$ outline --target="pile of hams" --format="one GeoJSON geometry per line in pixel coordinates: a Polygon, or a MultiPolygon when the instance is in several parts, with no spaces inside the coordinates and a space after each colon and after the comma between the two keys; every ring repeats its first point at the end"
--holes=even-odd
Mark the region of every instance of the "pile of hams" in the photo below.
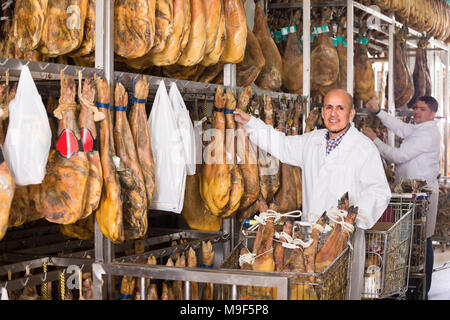
{"type": "MultiPolygon", "coordinates": [[[[119,300],[186,300],[184,288],[186,284],[182,281],[160,280],[155,280],[147,279],[145,296],[141,298],[140,278],[125,276],[120,279],[120,285],[118,297],[119,300]]],[[[168,267],[213,268],[215,255],[211,241],[202,241],[201,254],[201,260],[197,256],[196,250],[191,246],[185,251],[177,251],[165,259],[164,265],[168,267]]],[[[199,283],[192,281],[190,283],[190,300],[212,300],[215,298],[214,291],[214,283],[199,283]]],[[[150,256],[143,264],[158,265],[157,260],[155,256],[150,256]]],[[[180,239],[179,244],[187,243],[187,240],[180,239]]],[[[136,248],[135,254],[143,253],[136,248]]],[[[176,246],[177,242],[173,241],[171,245],[176,246]]]]}
{"type": "MultiPolygon", "coordinates": [[[[238,63],[243,60],[247,35],[247,27],[243,0],[115,0],[114,5],[114,51],[118,62],[130,69],[144,70],[150,68],[161,68],[164,74],[175,77],[192,78],[199,77],[206,68],[225,63],[238,63]]],[[[19,0],[5,10],[4,15],[12,18],[2,25],[2,33],[6,36],[0,45],[0,56],[12,58],[44,61],[73,62],[78,65],[92,66],[94,61],[95,41],[95,0],[19,0]]]]}
{"type": "MultiPolygon", "coordinates": [[[[0,229],[19,226],[27,222],[43,218],[51,222],[59,224],[62,234],[81,239],[87,239],[93,237],[95,217],[102,233],[114,243],[120,243],[126,240],[141,238],[147,233],[148,225],[147,213],[151,202],[154,189],[154,166],[145,105],[149,90],[149,85],[144,75],[138,78],[134,87],[133,102],[127,116],[128,94],[120,82],[116,83],[114,95],[115,108],[110,110],[110,87],[106,80],[96,76],[85,78],[83,82],[80,72],[78,88],[75,79],[60,72],[60,95],[59,100],[49,98],[47,109],[50,118],[53,140],[46,169],[46,174],[41,184],[18,187],[11,199],[13,203],[8,211],[1,209],[2,222],[0,229]]],[[[2,201],[2,206],[6,206],[7,201],[2,201]]]]}
{"type": "MultiPolygon", "coordinates": [[[[291,300],[320,300],[325,299],[326,290],[321,290],[320,286],[313,286],[316,282],[315,275],[324,272],[345,249],[350,239],[359,208],[349,205],[347,192],[339,199],[337,208],[342,214],[342,220],[337,219],[325,211],[312,228],[312,233],[308,236],[304,235],[291,218],[282,218],[276,221],[274,217],[269,217],[265,220],[265,224],[259,224],[254,238],[252,251],[245,247],[241,248],[239,262],[240,268],[244,270],[297,273],[290,283],[289,287],[291,300]],[[336,221],[345,221],[345,223],[336,223],[336,221]],[[248,260],[249,256],[254,257],[248,260]]],[[[276,299],[274,288],[246,287],[241,286],[239,290],[239,300],[258,299],[276,299]]]]}

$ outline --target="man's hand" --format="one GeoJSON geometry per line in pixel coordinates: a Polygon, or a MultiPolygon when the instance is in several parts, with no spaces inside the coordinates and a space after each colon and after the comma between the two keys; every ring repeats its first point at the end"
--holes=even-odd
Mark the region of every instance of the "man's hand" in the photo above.
{"type": "Polygon", "coordinates": [[[362,133],[372,140],[372,141],[376,139],[377,137],[376,133],[370,128],[369,127],[365,127],[361,129],[362,133]]]}
{"type": "Polygon", "coordinates": [[[243,124],[247,124],[250,120],[251,116],[243,111],[239,109],[236,109],[233,114],[234,116],[234,120],[239,123],[243,124]]]}
{"type": "Polygon", "coordinates": [[[377,96],[373,96],[366,104],[366,107],[369,111],[374,113],[378,111],[380,109],[378,101],[378,97],[377,96]]]}

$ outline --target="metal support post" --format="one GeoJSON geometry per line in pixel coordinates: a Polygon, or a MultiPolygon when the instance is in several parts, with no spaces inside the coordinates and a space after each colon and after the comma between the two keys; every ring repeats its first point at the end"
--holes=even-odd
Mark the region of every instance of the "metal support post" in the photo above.
{"type": "Polygon", "coordinates": [[[303,38],[302,42],[303,52],[303,96],[307,97],[305,107],[303,114],[303,119],[302,132],[305,132],[306,123],[306,119],[309,114],[311,101],[310,100],[310,37],[310,22],[311,18],[310,7],[310,0],[303,0],[303,11],[302,15],[303,23],[303,38]]]}
{"type": "MultiPolygon", "coordinates": [[[[228,256],[232,249],[234,245],[234,240],[235,220],[233,217],[229,218],[223,219],[223,223],[222,223],[224,235],[228,234],[229,236],[228,241],[225,241],[223,246],[224,250],[224,257],[228,256]]],[[[224,64],[224,86],[230,88],[236,96],[236,64],[224,64]]]]}
{"type": "Polygon", "coordinates": [[[447,47],[446,62],[445,82],[444,97],[444,101],[443,105],[444,107],[444,111],[443,115],[445,118],[444,134],[445,140],[444,144],[445,144],[444,167],[444,176],[447,177],[448,175],[448,143],[448,137],[450,129],[449,127],[450,109],[450,74],[449,76],[450,70],[450,43],[447,47]]]}
{"type": "Polygon", "coordinates": [[[354,49],[354,9],[353,0],[347,0],[347,92],[353,96],[353,84],[354,82],[353,75],[354,63],[353,65],[354,49]]]}
{"type": "MultiPolygon", "coordinates": [[[[96,68],[104,70],[104,75],[108,82],[111,88],[113,88],[114,64],[113,27],[114,29],[114,4],[112,1],[102,0],[96,2],[96,31],[95,64],[96,68]]],[[[101,233],[96,220],[95,223],[95,260],[98,262],[104,262],[108,263],[112,261],[113,257],[113,251],[111,242],[101,233]]],[[[107,276],[106,286],[107,298],[112,299],[112,281],[111,276],[107,276]]],[[[101,299],[101,293],[95,294],[101,299]]],[[[113,91],[111,90],[111,100],[112,102],[113,91]]],[[[98,287],[94,287],[94,291],[99,288],[98,287]]]]}
{"type": "MultiPolygon", "coordinates": [[[[388,58],[388,71],[389,69],[388,78],[388,113],[395,117],[395,108],[394,85],[394,43],[395,21],[395,17],[393,13],[391,15],[392,22],[389,26],[389,35],[388,58]]],[[[388,130],[388,145],[395,146],[395,134],[390,130],[388,130]]]]}

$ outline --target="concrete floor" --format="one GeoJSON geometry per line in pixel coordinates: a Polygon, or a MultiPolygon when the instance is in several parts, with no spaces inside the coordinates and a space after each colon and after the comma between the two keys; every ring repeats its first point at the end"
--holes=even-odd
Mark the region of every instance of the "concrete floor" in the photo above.
{"type": "Polygon", "coordinates": [[[431,287],[429,293],[429,300],[450,300],[450,249],[447,245],[446,251],[442,252],[440,245],[434,247],[434,270],[432,278],[431,287]]]}

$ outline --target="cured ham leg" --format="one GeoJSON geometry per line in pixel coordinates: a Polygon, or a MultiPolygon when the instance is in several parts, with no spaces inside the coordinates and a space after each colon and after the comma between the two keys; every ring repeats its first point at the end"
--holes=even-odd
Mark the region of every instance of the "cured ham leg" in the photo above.
{"type": "MultiPolygon", "coordinates": [[[[301,208],[302,204],[302,180],[301,173],[302,175],[301,168],[299,167],[295,167],[295,165],[292,169],[293,176],[295,181],[297,198],[297,209],[301,208]]],[[[302,104],[297,100],[301,98],[298,98],[294,103],[295,111],[293,121],[293,123],[290,129],[291,133],[291,135],[298,135],[299,133],[299,126],[300,118],[302,114],[302,104]]]]}
{"type": "MultiPolygon", "coordinates": [[[[284,213],[298,209],[297,204],[297,186],[293,171],[294,171],[294,167],[284,163],[279,163],[280,168],[279,172],[280,178],[280,183],[277,192],[274,197],[274,201],[277,205],[278,211],[284,213]]],[[[285,133],[286,127],[286,120],[292,120],[293,114],[294,109],[291,107],[290,114],[291,119],[286,119],[288,110],[285,108],[280,108],[277,113],[279,117],[278,125],[277,130],[285,133]]]]}
{"type": "Polygon", "coordinates": [[[218,36],[220,22],[223,10],[222,5],[222,0],[209,0],[204,2],[205,6],[206,26],[206,38],[205,55],[208,55],[215,48],[217,36],[218,36]]]}
{"type": "MultiPolygon", "coordinates": [[[[168,281],[164,281],[162,287],[161,300],[175,300],[175,297],[173,288],[170,282],[168,281]]],[[[170,256],[167,262],[166,265],[167,266],[174,266],[173,260],[170,256]]]]}
{"type": "Polygon", "coordinates": [[[16,40],[16,44],[19,49],[23,51],[29,51],[37,48],[39,44],[47,15],[48,0],[20,0],[15,2],[15,6],[13,24],[13,35],[16,40]]]}
{"type": "Polygon", "coordinates": [[[81,104],[81,110],[78,119],[78,124],[80,131],[81,141],[89,162],[89,174],[86,187],[87,189],[87,194],[85,198],[84,213],[81,218],[82,219],[87,217],[96,210],[100,202],[103,179],[97,135],[95,120],[99,121],[104,119],[105,115],[99,112],[94,105],[96,94],[95,82],[91,78],[87,78],[84,82],[83,89],[79,97],[81,104]],[[94,119],[96,115],[98,118],[94,119]]]}
{"type": "Polygon", "coordinates": [[[59,119],[58,124],[58,140],[53,158],[49,161],[50,165],[47,169],[47,173],[42,182],[40,199],[44,216],[50,222],[62,224],[69,224],[78,221],[84,214],[85,197],[87,196],[87,183],[89,175],[89,162],[86,154],[80,144],[80,133],[76,121],[75,113],[78,105],[75,103],[76,87],[73,77],[66,77],[61,70],[61,95],[58,108],[54,111],[54,115],[59,119]]]}
{"type": "Polygon", "coordinates": [[[264,90],[271,91],[277,91],[282,86],[282,59],[279,51],[275,43],[270,34],[267,23],[267,18],[264,13],[263,5],[262,1],[255,1],[255,11],[253,32],[258,40],[264,56],[265,63],[260,73],[255,82],[257,86],[264,90]]]}
{"type": "Polygon", "coordinates": [[[190,28],[190,22],[191,17],[190,8],[190,0],[173,0],[173,31],[168,37],[164,49],[160,52],[154,53],[152,48],[150,55],[151,63],[157,66],[164,66],[171,65],[177,62],[182,52],[181,44],[186,32],[189,32],[189,29],[186,29],[186,23],[187,21],[190,28]]]}
{"type": "Polygon", "coordinates": [[[104,106],[99,110],[105,114],[105,119],[100,122],[100,157],[102,166],[103,178],[103,184],[100,205],[96,212],[96,218],[100,229],[103,234],[114,243],[124,242],[123,210],[122,212],[122,193],[120,185],[118,172],[114,163],[115,151],[112,129],[112,122],[109,109],[110,97],[110,88],[106,79],[95,78],[98,96],[98,103],[104,106]]]}
{"type": "MultiPolygon", "coordinates": [[[[304,276],[306,275],[299,275],[293,279],[290,284],[290,300],[317,300],[317,296],[313,286],[306,284],[305,283],[311,280],[304,276]]],[[[302,248],[293,249],[283,269],[286,272],[305,273],[306,269],[304,257],[304,253],[302,248]]],[[[302,238],[299,232],[294,232],[293,238],[296,239],[302,238]]]]}
{"type": "Polygon", "coordinates": [[[155,36],[153,46],[151,49],[151,52],[156,53],[163,51],[165,48],[167,40],[173,31],[173,0],[156,0],[155,15],[155,36]]]}
{"type": "Polygon", "coordinates": [[[328,218],[325,211],[317,222],[315,226],[314,225],[312,230],[311,237],[313,240],[312,244],[304,250],[304,254],[306,267],[306,272],[311,273],[315,272],[315,260],[319,243],[319,237],[328,222],[328,218]]]}
{"type": "Polygon", "coordinates": [[[235,131],[235,123],[233,113],[236,107],[236,100],[233,94],[230,90],[227,90],[226,97],[226,112],[225,116],[226,120],[226,145],[227,163],[229,163],[229,169],[231,176],[231,189],[229,199],[226,210],[219,217],[226,218],[232,215],[239,207],[242,196],[244,192],[244,181],[240,169],[236,163],[236,143],[235,145],[236,138],[234,133],[235,131]]]}
{"type": "MultiPolygon", "coordinates": [[[[213,250],[212,249],[212,244],[210,241],[206,242],[202,241],[202,267],[212,267],[214,260],[215,255],[213,250]]],[[[203,287],[201,300],[213,300],[214,298],[214,284],[212,283],[205,283],[203,287]]]]}
{"type": "Polygon", "coordinates": [[[215,108],[216,106],[214,125],[214,135],[206,148],[206,156],[205,163],[200,174],[200,194],[205,204],[211,213],[217,216],[221,214],[226,207],[230,199],[231,181],[231,175],[229,166],[226,162],[225,153],[225,117],[223,111],[225,107],[226,97],[221,86],[218,86],[215,97],[215,108]]]}
{"type": "MultiPolygon", "coordinates": [[[[148,288],[147,299],[148,300],[158,300],[157,284],[153,281],[151,283],[149,278],[148,280],[147,287],[148,288]]],[[[152,256],[148,258],[147,264],[151,265],[155,265],[157,264],[156,257],[152,256]]]]}
{"type": "Polygon", "coordinates": [[[154,44],[155,34],[155,12],[156,0],[116,0],[114,3],[114,50],[117,55],[129,59],[141,57],[148,53],[154,44]]]}
{"type": "MultiPolygon", "coordinates": [[[[6,162],[3,155],[2,148],[3,141],[0,141],[0,240],[3,238],[7,231],[11,205],[12,203],[15,189],[15,185],[6,162]]],[[[0,85],[0,104],[5,103],[6,98],[8,89],[7,85],[0,85]]]]}
{"type": "Polygon", "coordinates": [[[96,0],[88,0],[88,4],[86,18],[84,25],[84,35],[83,40],[80,47],[74,51],[70,53],[70,56],[75,57],[80,57],[85,56],[92,53],[95,49],[95,21],[96,0]]]}
{"type": "MultiPolygon", "coordinates": [[[[368,56],[367,45],[359,43],[355,44],[355,52],[354,61],[355,71],[354,75],[355,91],[355,97],[359,98],[365,102],[371,99],[375,95],[374,86],[375,81],[373,68],[368,56]]],[[[362,38],[362,33],[364,29],[360,29],[360,35],[362,38]]]]}
{"type": "Polygon", "coordinates": [[[84,38],[84,25],[87,13],[88,5],[88,0],[48,0],[47,12],[45,14],[45,21],[40,40],[40,50],[42,54],[52,57],[60,56],[68,53],[80,47],[84,38]],[[73,14],[76,10],[77,14],[73,14]]]}
{"type": "Polygon", "coordinates": [[[413,98],[406,104],[410,108],[414,107],[419,97],[426,95],[428,77],[426,63],[426,53],[425,49],[427,45],[427,39],[420,39],[417,45],[416,54],[415,65],[413,73],[414,93],[413,98]]]}
{"type": "MultiPolygon", "coordinates": [[[[276,271],[282,271],[284,267],[285,249],[282,244],[286,242],[286,238],[281,238],[279,242],[275,245],[274,254],[274,256],[276,271]]],[[[287,220],[289,221],[286,221],[283,227],[283,231],[286,235],[291,236],[292,236],[292,225],[293,227],[292,221],[287,220]]]]}
{"type": "MultiPolygon", "coordinates": [[[[222,55],[226,45],[227,34],[226,33],[226,28],[225,15],[223,6],[221,6],[219,13],[220,14],[218,24],[217,34],[215,38],[215,42],[213,43],[212,48],[209,48],[210,45],[209,42],[211,38],[208,39],[208,34],[207,36],[207,40],[205,52],[205,56],[201,62],[201,65],[206,67],[211,66],[217,65],[222,55]]],[[[212,5],[214,1],[206,1],[207,3],[206,5],[207,7],[212,5]]],[[[207,25],[212,22],[208,19],[206,20],[207,25]]]]}
{"type": "Polygon", "coordinates": [[[154,190],[155,181],[154,172],[154,164],[151,146],[150,134],[147,123],[147,118],[144,101],[146,101],[148,95],[149,87],[146,77],[142,76],[137,81],[134,88],[134,95],[136,100],[131,108],[129,115],[129,122],[137,154],[138,161],[144,178],[147,200],[147,208],[151,207],[150,206],[154,190]]]}
{"type": "MultiPolygon", "coordinates": [[[[257,148],[249,139],[242,124],[238,123],[237,126],[237,154],[241,161],[238,165],[241,171],[244,181],[244,192],[240,202],[239,211],[245,210],[255,203],[258,197],[260,190],[258,169],[257,162],[257,148]]],[[[252,88],[248,85],[242,92],[239,97],[238,104],[238,108],[243,111],[247,112],[247,108],[252,94],[252,88]]]]}
{"type": "MultiPolygon", "coordinates": [[[[173,288],[174,292],[175,300],[185,300],[184,294],[183,281],[174,281],[173,284],[173,288]]],[[[184,252],[180,255],[179,255],[175,263],[176,268],[177,267],[185,267],[186,265],[186,257],[184,253],[184,252]]]]}
{"type": "MultiPolygon", "coordinates": [[[[349,236],[348,232],[343,230],[342,226],[339,224],[337,224],[331,233],[318,253],[317,253],[315,265],[315,271],[319,273],[324,271],[344,249],[346,243],[349,236]]],[[[354,207],[350,207],[347,215],[344,219],[345,222],[353,225],[357,215],[357,211],[354,207]]]]}
{"type": "MultiPolygon", "coordinates": [[[[191,247],[188,252],[187,259],[187,266],[191,268],[196,268],[197,266],[197,259],[195,251],[191,247]]],[[[198,282],[191,282],[191,295],[190,300],[199,300],[198,282]]]]}
{"type": "MultiPolygon", "coordinates": [[[[261,271],[266,271],[270,272],[275,270],[275,265],[273,249],[273,244],[274,230],[273,219],[269,218],[266,222],[266,224],[258,227],[262,229],[261,236],[261,240],[258,247],[256,249],[256,256],[253,264],[252,265],[252,270],[261,271]]],[[[265,299],[273,297],[273,288],[257,287],[253,287],[253,299],[265,299]]]]}
{"type": "Polygon", "coordinates": [[[13,200],[15,189],[15,184],[3,155],[2,148],[4,141],[5,137],[3,134],[3,130],[2,123],[8,115],[8,110],[9,98],[8,100],[9,90],[8,85],[4,84],[0,86],[0,155],[0,240],[3,238],[7,230],[10,218],[10,211],[13,200]]]}
{"type": "Polygon", "coordinates": [[[245,52],[244,57],[242,61],[236,65],[236,82],[237,86],[250,86],[256,80],[260,73],[265,63],[263,52],[257,39],[253,32],[247,27],[247,35],[245,52]]]}
{"type": "Polygon", "coordinates": [[[205,53],[206,43],[206,22],[205,9],[203,0],[190,0],[191,16],[191,27],[189,35],[189,39],[186,46],[183,51],[177,63],[181,65],[186,67],[195,65],[201,62],[203,58],[205,53]]]}
{"type": "Polygon", "coordinates": [[[223,0],[223,5],[225,17],[226,37],[226,44],[222,55],[219,61],[226,63],[240,63],[244,57],[245,48],[246,46],[247,27],[246,18],[244,7],[242,0],[223,0]]]}
{"type": "Polygon", "coordinates": [[[134,144],[129,142],[133,141],[133,136],[126,115],[126,107],[128,104],[128,96],[125,89],[121,83],[117,83],[115,90],[115,104],[116,114],[114,132],[114,138],[117,154],[124,168],[119,174],[123,198],[123,213],[124,221],[125,239],[136,239],[141,237],[147,233],[147,202],[145,185],[142,171],[139,165],[137,154],[134,144]]]}
{"type": "Polygon", "coordinates": [[[303,57],[301,49],[300,51],[299,41],[295,29],[291,27],[287,40],[286,47],[283,54],[282,73],[282,81],[283,85],[289,92],[293,93],[302,94],[303,82],[303,57]]]}
{"type": "MultiPolygon", "coordinates": [[[[275,158],[266,152],[260,149],[258,161],[259,166],[260,184],[261,192],[262,196],[267,203],[272,200],[278,189],[280,185],[279,170],[279,160],[275,158]]],[[[264,95],[264,113],[265,117],[264,120],[266,124],[273,126],[274,122],[273,115],[273,105],[271,101],[271,97],[268,95],[264,95]]]]}
{"type": "MultiPolygon", "coordinates": [[[[313,50],[311,53],[311,76],[312,84],[319,86],[329,86],[337,80],[339,73],[339,59],[337,51],[327,33],[321,33],[318,37],[317,41],[313,50]]],[[[330,14],[329,9],[323,9],[321,17],[320,26],[327,25],[330,19],[330,14]]]]}

